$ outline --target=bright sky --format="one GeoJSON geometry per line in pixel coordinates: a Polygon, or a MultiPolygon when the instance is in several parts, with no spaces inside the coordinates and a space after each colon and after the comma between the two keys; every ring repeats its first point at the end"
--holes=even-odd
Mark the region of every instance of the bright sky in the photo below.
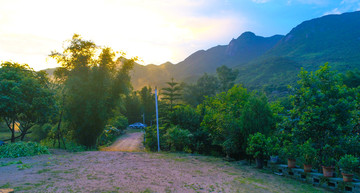
{"type": "Polygon", "coordinates": [[[47,57],[52,50],[62,51],[62,45],[63,41],[71,38],[74,33],[78,33],[85,39],[94,41],[98,45],[109,46],[118,51],[125,51],[129,57],[138,56],[143,60],[143,64],[160,64],[167,61],[178,63],[194,52],[201,49],[207,49],[214,46],[228,44],[232,38],[236,38],[245,31],[251,31],[258,35],[265,36],[288,33],[292,28],[306,20],[332,13],[338,14],[345,12],[360,10],[360,0],[102,0],[0,0],[0,61],[11,61],[28,64],[36,70],[55,67],[56,63],[47,57]]]}

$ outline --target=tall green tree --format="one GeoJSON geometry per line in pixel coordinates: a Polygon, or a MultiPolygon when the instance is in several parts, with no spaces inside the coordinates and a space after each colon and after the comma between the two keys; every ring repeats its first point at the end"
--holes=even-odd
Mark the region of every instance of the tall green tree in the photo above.
{"type": "Polygon", "coordinates": [[[134,91],[133,92],[125,97],[125,102],[124,107],[125,105],[125,111],[123,114],[128,118],[128,122],[131,124],[137,122],[142,122],[141,114],[142,116],[141,100],[139,96],[138,92],[134,91]]]}
{"type": "Polygon", "coordinates": [[[179,83],[174,81],[174,78],[172,78],[170,82],[167,82],[168,87],[162,88],[162,93],[160,94],[164,95],[160,98],[164,101],[169,105],[168,107],[168,111],[173,112],[174,107],[181,98],[181,92],[182,88],[180,87],[179,83]]]}
{"type": "Polygon", "coordinates": [[[151,124],[154,119],[155,113],[155,96],[153,92],[152,94],[152,90],[151,86],[146,87],[145,85],[139,92],[140,97],[141,101],[142,111],[144,117],[142,118],[144,119],[146,124],[148,125],[152,125],[151,124]]]}
{"type": "Polygon", "coordinates": [[[64,93],[66,97],[65,102],[65,118],[70,124],[70,129],[74,131],[74,139],[79,143],[88,147],[93,147],[96,143],[97,137],[102,133],[108,120],[112,117],[114,109],[120,105],[122,96],[129,92],[131,86],[129,72],[133,65],[134,60],[125,59],[123,55],[119,56],[110,48],[105,47],[101,48],[91,41],[83,40],[79,35],[75,34],[69,42],[67,46],[62,53],[56,52],[52,52],[50,56],[56,59],[63,67],[57,74],[65,76],[64,79],[65,89],[64,93]]]}
{"type": "Polygon", "coordinates": [[[19,127],[21,131],[21,140],[23,140],[26,134],[30,133],[30,129],[36,124],[45,123],[54,112],[56,110],[54,94],[48,87],[48,80],[43,72],[36,72],[27,65],[22,65],[10,62],[1,63],[0,74],[0,115],[5,121],[12,134],[11,138],[11,142],[15,142],[15,124],[16,122],[20,123],[19,127]]]}
{"type": "Polygon", "coordinates": [[[356,103],[354,89],[350,89],[343,84],[340,75],[330,70],[328,63],[323,66],[321,66],[319,70],[310,73],[302,69],[299,76],[298,88],[292,88],[293,94],[291,97],[293,107],[290,112],[291,116],[291,120],[290,124],[294,138],[293,139],[296,143],[301,144],[311,138],[314,143],[315,148],[319,149],[319,158],[323,161],[332,156],[330,155],[325,156],[324,151],[327,151],[325,147],[335,148],[337,146],[341,146],[341,142],[348,136],[350,136],[353,128],[356,123],[354,118],[356,103]]]}
{"type": "Polygon", "coordinates": [[[237,77],[239,73],[239,71],[238,70],[234,70],[230,68],[226,67],[228,66],[223,65],[223,66],[217,68],[216,70],[217,76],[219,80],[220,84],[220,90],[221,92],[225,92],[231,88],[232,88],[237,77]]]}
{"type": "Polygon", "coordinates": [[[183,98],[186,103],[191,105],[195,107],[204,101],[206,96],[209,97],[215,96],[219,89],[219,82],[216,76],[212,75],[208,75],[207,73],[203,73],[205,74],[197,80],[196,84],[191,85],[187,85],[184,87],[183,94],[183,98]]]}

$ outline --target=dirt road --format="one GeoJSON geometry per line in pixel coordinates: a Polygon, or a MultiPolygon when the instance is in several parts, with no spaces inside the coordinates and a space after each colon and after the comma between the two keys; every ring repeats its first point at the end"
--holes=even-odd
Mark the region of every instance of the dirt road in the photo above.
{"type": "Polygon", "coordinates": [[[143,141],[143,133],[141,132],[136,132],[134,133],[128,133],[116,140],[116,142],[110,146],[105,148],[101,149],[101,151],[114,151],[133,152],[140,152],[144,151],[144,147],[142,143],[143,141]]]}
{"type": "Polygon", "coordinates": [[[208,192],[254,192],[258,193],[277,192],[297,192],[301,193],[322,192],[326,191],[301,182],[272,174],[265,171],[257,170],[252,167],[235,162],[225,162],[220,158],[182,154],[155,153],[137,152],[116,152],[94,151],[75,153],[69,153],[57,150],[51,155],[42,155],[30,157],[25,157],[13,159],[7,158],[0,159],[0,189],[5,188],[14,188],[16,193],[23,192],[97,192],[175,192],[185,193],[208,192]],[[22,163],[14,163],[20,160],[22,163]]]}

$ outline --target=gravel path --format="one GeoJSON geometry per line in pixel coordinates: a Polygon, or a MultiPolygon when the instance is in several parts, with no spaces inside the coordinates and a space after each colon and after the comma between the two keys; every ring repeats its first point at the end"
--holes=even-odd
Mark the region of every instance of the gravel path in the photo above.
{"type": "Polygon", "coordinates": [[[101,149],[101,151],[114,151],[133,152],[140,152],[144,151],[143,140],[143,133],[141,132],[137,132],[133,133],[130,133],[126,134],[118,139],[111,146],[101,149]]]}

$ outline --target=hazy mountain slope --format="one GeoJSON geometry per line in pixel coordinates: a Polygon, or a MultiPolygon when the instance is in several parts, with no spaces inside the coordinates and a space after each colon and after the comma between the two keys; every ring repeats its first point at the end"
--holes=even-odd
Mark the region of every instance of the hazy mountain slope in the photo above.
{"type": "Polygon", "coordinates": [[[168,83],[173,76],[174,69],[175,65],[169,62],[165,63],[160,65],[159,66],[151,64],[146,66],[135,63],[133,70],[130,72],[132,84],[135,90],[138,90],[145,86],[149,86],[149,85],[153,87],[157,86],[160,88],[164,87],[167,81],[168,83]]]}
{"type": "Polygon", "coordinates": [[[251,32],[245,32],[236,39],[231,40],[229,44],[224,46],[217,46],[209,49],[205,51],[204,50],[198,51],[191,55],[183,61],[175,65],[176,71],[175,77],[179,79],[185,78],[189,76],[201,75],[205,72],[210,73],[214,73],[219,66],[224,65],[231,67],[244,64],[262,55],[276,44],[283,36],[277,35],[270,37],[266,38],[258,36],[251,32]]]}
{"type": "Polygon", "coordinates": [[[339,15],[329,15],[307,21],[304,22],[294,28],[273,48],[263,56],[263,58],[277,56],[287,57],[297,62],[301,63],[308,69],[316,69],[319,65],[323,65],[327,61],[332,66],[340,71],[353,68],[358,66],[360,61],[360,11],[357,12],[346,13],[339,15]]]}

